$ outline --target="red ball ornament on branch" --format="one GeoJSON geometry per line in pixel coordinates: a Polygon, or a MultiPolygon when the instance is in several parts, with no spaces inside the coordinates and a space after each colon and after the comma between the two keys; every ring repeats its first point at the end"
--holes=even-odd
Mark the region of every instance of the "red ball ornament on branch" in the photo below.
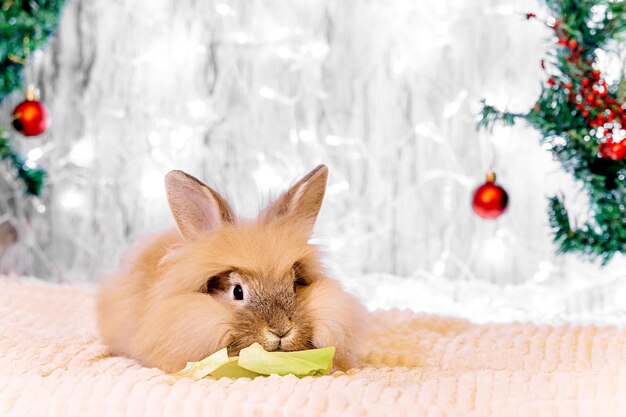
{"type": "Polygon", "coordinates": [[[12,125],[16,131],[20,132],[23,136],[36,136],[42,134],[47,129],[50,120],[47,108],[37,99],[35,90],[33,86],[29,86],[26,91],[25,100],[18,104],[13,111],[12,116],[12,125]]]}
{"type": "Polygon", "coordinates": [[[502,215],[506,210],[508,203],[508,194],[503,188],[495,184],[496,175],[493,171],[489,171],[486,178],[486,182],[475,190],[473,195],[472,206],[475,213],[482,218],[487,219],[495,219],[502,215]]]}
{"type": "Polygon", "coordinates": [[[626,139],[619,142],[614,142],[610,139],[600,144],[598,149],[600,157],[608,159],[617,160],[623,160],[626,156],[626,139]]]}

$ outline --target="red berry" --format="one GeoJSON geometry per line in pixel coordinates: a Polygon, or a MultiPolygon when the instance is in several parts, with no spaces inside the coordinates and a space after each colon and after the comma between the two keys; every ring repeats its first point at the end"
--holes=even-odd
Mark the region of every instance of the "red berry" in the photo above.
{"type": "Polygon", "coordinates": [[[587,118],[589,116],[589,112],[588,110],[584,110],[582,113],[583,117],[587,118]]]}
{"type": "Polygon", "coordinates": [[[609,147],[611,142],[602,142],[604,143],[600,143],[598,149],[599,156],[603,158],[607,158],[611,157],[609,155],[610,152],[609,147]]]}
{"type": "Polygon", "coordinates": [[[587,87],[588,86],[590,82],[589,79],[585,78],[581,81],[581,85],[585,87],[587,87]]]}
{"type": "Polygon", "coordinates": [[[602,114],[598,114],[596,117],[596,123],[600,126],[604,124],[605,120],[604,116],[602,114]]]}
{"type": "Polygon", "coordinates": [[[600,99],[596,99],[594,102],[595,106],[598,107],[602,106],[603,103],[602,102],[600,99]]]}
{"type": "Polygon", "coordinates": [[[569,41],[568,45],[570,49],[574,49],[576,48],[578,44],[576,40],[573,39],[569,41]]]}
{"type": "Polygon", "coordinates": [[[593,94],[589,94],[586,98],[587,102],[590,104],[592,104],[595,100],[595,98],[593,94]]]}
{"type": "Polygon", "coordinates": [[[607,141],[599,145],[599,152],[601,157],[605,158],[609,158],[613,160],[622,160],[626,155],[626,141],[622,140],[621,142],[614,142],[611,140],[607,140],[607,141]]]}
{"type": "Polygon", "coordinates": [[[568,43],[567,39],[565,39],[559,38],[557,41],[558,44],[561,45],[567,45],[568,43]]]}
{"type": "Polygon", "coordinates": [[[547,81],[548,84],[552,86],[556,84],[555,83],[554,79],[550,78],[547,81]]]}
{"type": "Polygon", "coordinates": [[[574,85],[570,82],[571,83],[567,83],[566,86],[567,89],[572,90],[573,86],[574,85]]]}

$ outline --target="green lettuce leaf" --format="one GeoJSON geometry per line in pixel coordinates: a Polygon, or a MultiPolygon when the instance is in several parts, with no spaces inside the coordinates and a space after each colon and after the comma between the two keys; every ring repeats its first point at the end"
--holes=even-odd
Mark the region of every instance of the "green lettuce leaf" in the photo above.
{"type": "Polygon", "coordinates": [[[261,375],[261,374],[251,371],[241,367],[238,363],[238,357],[231,357],[228,362],[211,372],[211,376],[212,376],[218,379],[223,377],[236,378],[240,378],[245,377],[250,378],[254,378],[261,375]]]}
{"type": "Polygon", "coordinates": [[[318,374],[326,374],[330,371],[335,351],[335,347],[289,352],[266,352],[260,344],[254,343],[249,347],[241,350],[238,362],[239,366],[254,372],[265,375],[275,374],[282,375],[292,374],[300,377],[318,374]]]}
{"type": "Polygon", "coordinates": [[[243,349],[238,357],[228,357],[226,348],[219,351],[198,362],[188,362],[186,367],[174,375],[182,377],[188,377],[198,380],[210,375],[216,378],[238,378],[245,377],[252,378],[274,374],[283,375],[292,374],[299,377],[321,374],[327,374],[331,369],[335,351],[335,347],[289,352],[266,352],[259,343],[255,343],[248,347],[243,349]]]}
{"type": "Polygon", "coordinates": [[[176,375],[174,376],[187,377],[197,380],[201,379],[209,375],[214,371],[230,361],[229,360],[226,347],[198,362],[188,362],[185,368],[173,375],[176,375]]]}

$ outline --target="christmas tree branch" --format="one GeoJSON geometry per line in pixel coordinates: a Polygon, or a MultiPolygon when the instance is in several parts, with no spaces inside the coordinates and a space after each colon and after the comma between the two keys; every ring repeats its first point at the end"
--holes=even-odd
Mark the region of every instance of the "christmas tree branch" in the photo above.
{"type": "Polygon", "coordinates": [[[554,234],[554,241],[559,245],[559,253],[578,252],[582,253],[592,260],[598,259],[604,266],[617,252],[625,252],[626,230],[623,226],[623,222],[614,223],[612,227],[608,230],[598,229],[597,224],[593,224],[588,222],[581,226],[575,228],[571,226],[568,213],[563,203],[562,198],[556,197],[552,197],[549,201],[549,222],[554,234]],[[607,239],[607,232],[613,235],[607,239]]]}
{"type": "Polygon", "coordinates": [[[38,197],[41,193],[46,175],[46,171],[40,167],[30,166],[26,162],[17,152],[15,152],[9,141],[8,135],[0,129],[0,159],[4,161],[8,159],[17,172],[17,177],[23,181],[27,193],[38,197]]]}
{"type": "Polygon", "coordinates": [[[518,118],[525,118],[526,115],[506,111],[502,111],[491,105],[487,104],[484,98],[481,102],[482,106],[481,112],[479,116],[478,128],[484,128],[491,131],[496,123],[501,123],[508,126],[513,125],[518,118]]]}
{"type": "MultiPolygon", "coordinates": [[[[498,121],[510,126],[521,119],[540,132],[542,144],[551,151],[554,157],[582,186],[589,198],[587,221],[579,227],[572,227],[562,198],[550,198],[549,218],[560,253],[578,252],[590,259],[599,259],[603,265],[615,254],[626,252],[626,140],[626,106],[624,102],[625,80],[610,85],[604,78],[596,63],[596,51],[626,33],[626,4],[622,1],[600,0],[544,0],[555,17],[543,22],[553,29],[556,45],[550,52],[550,61],[547,66],[542,60],[542,66],[549,75],[534,106],[527,114],[515,114],[499,110],[484,102],[477,127],[490,128],[498,121]]],[[[527,19],[536,18],[534,13],[526,14],[527,19]]]]}
{"type": "Polygon", "coordinates": [[[27,1],[8,1],[0,3],[0,102],[9,94],[22,86],[23,66],[32,51],[42,48],[49,37],[57,26],[64,0],[31,0],[27,1]]]}
{"type": "MultiPolygon", "coordinates": [[[[0,3],[0,104],[7,95],[21,88],[23,80],[23,66],[28,61],[31,51],[42,48],[58,24],[61,10],[64,0],[42,0],[10,1],[0,3]]],[[[41,193],[46,174],[43,168],[31,166],[25,159],[16,152],[10,142],[8,134],[0,129],[0,160],[9,162],[17,173],[17,178],[23,181],[27,193],[38,197],[41,193]]]]}

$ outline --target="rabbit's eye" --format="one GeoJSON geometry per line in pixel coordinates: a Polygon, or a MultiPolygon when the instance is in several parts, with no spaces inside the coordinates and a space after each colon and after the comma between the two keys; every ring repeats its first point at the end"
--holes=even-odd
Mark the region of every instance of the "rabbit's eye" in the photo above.
{"type": "Polygon", "coordinates": [[[300,288],[305,287],[309,285],[306,281],[302,279],[297,279],[299,280],[294,281],[294,291],[296,291],[300,288]]]}
{"type": "Polygon", "coordinates": [[[299,288],[307,286],[310,284],[304,273],[303,267],[300,263],[296,263],[292,269],[292,274],[294,290],[295,292],[299,288]]]}
{"type": "Polygon", "coordinates": [[[243,289],[241,285],[238,284],[234,286],[233,290],[233,294],[234,300],[243,300],[244,298],[244,293],[243,289]]]}

